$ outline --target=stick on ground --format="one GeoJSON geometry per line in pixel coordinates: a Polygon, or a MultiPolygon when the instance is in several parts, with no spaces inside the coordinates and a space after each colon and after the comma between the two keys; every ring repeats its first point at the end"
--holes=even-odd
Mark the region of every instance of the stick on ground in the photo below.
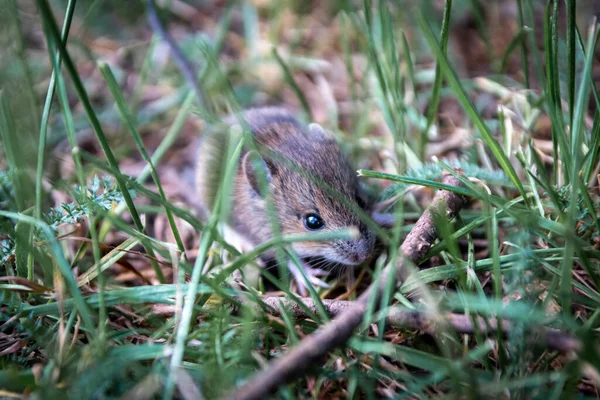
{"type": "Polygon", "coordinates": [[[148,22],[152,29],[166,43],[171,51],[177,66],[184,77],[185,81],[189,84],[195,95],[199,106],[202,106],[204,97],[201,90],[196,81],[196,76],[195,69],[183,53],[172,37],[164,27],[161,22],[155,7],[154,0],[147,0],[148,22]]]}
{"type": "MultiPolygon", "coordinates": [[[[493,334],[497,332],[497,319],[491,317],[487,322],[484,318],[455,313],[433,314],[426,311],[406,309],[401,307],[393,307],[386,317],[386,325],[401,328],[419,330],[429,334],[434,334],[441,331],[447,326],[459,333],[473,333],[477,331],[482,334],[493,334]]],[[[533,330],[538,335],[534,344],[562,352],[580,351],[582,347],[581,341],[573,336],[557,330],[544,327],[537,327],[533,330]]],[[[280,315],[283,308],[293,314],[295,318],[307,318],[308,316],[298,304],[288,298],[275,296],[262,297],[263,303],[270,307],[270,313],[274,315],[280,315]]],[[[352,305],[353,301],[323,299],[322,303],[329,316],[334,318],[352,305]]],[[[310,298],[300,298],[307,308],[316,313],[318,312],[315,302],[310,298]]],[[[506,333],[510,332],[511,322],[505,319],[502,325],[502,331],[506,333]]]]}

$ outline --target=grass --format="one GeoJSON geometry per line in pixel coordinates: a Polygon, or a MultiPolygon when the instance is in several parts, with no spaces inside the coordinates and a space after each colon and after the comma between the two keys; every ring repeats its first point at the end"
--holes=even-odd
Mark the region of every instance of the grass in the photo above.
{"type": "Polygon", "coordinates": [[[277,397],[455,397],[565,398],[598,396],[599,259],[600,199],[598,188],[600,117],[594,74],[598,27],[583,25],[574,1],[508,1],[515,12],[500,30],[493,28],[498,6],[481,2],[444,2],[443,8],[427,0],[414,10],[391,2],[339,2],[310,8],[291,2],[230,4],[226,7],[179,2],[158,11],[187,58],[197,67],[200,98],[182,77],[174,60],[165,55],[160,36],[123,9],[94,9],[95,18],[85,17],[86,1],[19,3],[7,0],[2,33],[8,45],[0,51],[0,330],[0,389],[5,396],[53,398],[169,398],[186,395],[221,398],[330,319],[321,300],[358,297],[388,263],[395,263],[402,239],[439,188],[457,191],[471,200],[455,221],[438,223],[438,240],[399,291],[387,284],[378,313],[372,303],[360,328],[343,349],[335,349],[306,376],[280,388],[277,397]],[[229,193],[241,147],[253,145],[246,134],[233,137],[217,174],[220,180],[215,207],[207,221],[197,217],[191,179],[194,141],[223,116],[250,105],[283,104],[332,131],[359,171],[368,189],[398,221],[390,231],[376,230],[387,250],[349,278],[335,270],[325,278],[330,288],[309,288],[316,312],[304,306],[286,269],[262,269],[259,254],[272,249],[283,264],[299,262],[289,243],[349,237],[350,231],[281,235],[241,254],[223,235],[222,225],[232,211],[229,193]],[[384,317],[398,306],[441,316],[451,312],[510,324],[510,331],[459,333],[446,326],[435,335],[388,326],[384,317]],[[543,326],[575,336],[584,349],[568,355],[550,349],[535,338],[543,326]],[[259,298],[263,295],[283,295],[296,303],[311,318],[299,318],[292,311],[273,316],[259,298]],[[481,48],[487,85],[460,67],[474,61],[460,51],[461,40],[471,49],[481,48]],[[463,188],[449,188],[438,181],[443,172],[454,173],[458,166],[463,188]],[[476,23],[471,35],[460,35],[467,12],[476,23]],[[203,32],[187,19],[203,16],[203,32]]]}

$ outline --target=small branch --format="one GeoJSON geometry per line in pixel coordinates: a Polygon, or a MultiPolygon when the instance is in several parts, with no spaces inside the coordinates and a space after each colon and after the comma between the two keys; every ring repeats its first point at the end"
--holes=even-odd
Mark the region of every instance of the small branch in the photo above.
{"type": "MultiPolygon", "coordinates": [[[[497,319],[489,318],[486,322],[485,318],[453,313],[435,314],[426,311],[410,310],[400,307],[393,307],[386,317],[386,325],[391,327],[416,330],[432,335],[440,332],[449,327],[453,328],[457,333],[470,334],[475,332],[476,325],[479,333],[484,335],[497,333],[497,319]]],[[[534,344],[539,347],[543,347],[565,353],[572,352],[579,352],[582,348],[582,344],[579,339],[563,332],[545,327],[536,327],[529,330],[538,334],[534,344]]],[[[267,307],[269,314],[276,316],[281,316],[282,308],[287,312],[293,314],[296,319],[309,318],[305,311],[295,302],[285,297],[273,296],[260,298],[267,307]]],[[[353,301],[326,299],[321,300],[327,314],[334,318],[353,305],[353,301]]],[[[152,314],[171,318],[175,313],[176,307],[172,305],[156,304],[152,306],[152,314]]],[[[299,298],[312,313],[317,314],[319,310],[311,298],[299,298]]],[[[510,333],[512,326],[509,320],[504,319],[502,329],[503,333],[510,333]]],[[[258,308],[257,303],[246,301],[245,304],[250,307],[258,308]]]]}
{"type": "MultiPolygon", "coordinates": [[[[272,361],[266,369],[258,373],[254,378],[231,394],[228,398],[233,399],[263,399],[283,384],[302,374],[305,370],[334,348],[343,345],[350,337],[363,320],[369,301],[374,300],[375,308],[379,306],[381,295],[390,278],[394,279],[397,285],[402,282],[405,274],[404,268],[406,261],[416,263],[425,255],[436,237],[435,226],[435,214],[440,215],[443,211],[450,218],[457,214],[465,203],[465,199],[461,196],[452,192],[439,190],[431,204],[419,219],[400,247],[402,255],[396,265],[390,265],[384,269],[379,280],[375,282],[355,301],[342,311],[331,321],[306,338],[286,354],[272,361]]],[[[450,175],[446,175],[443,179],[444,184],[455,186],[460,186],[459,180],[450,175]]]]}
{"type": "Polygon", "coordinates": [[[153,31],[161,37],[167,44],[173,55],[175,61],[179,69],[185,80],[194,92],[199,106],[204,105],[202,93],[197,83],[195,69],[185,56],[173,38],[163,26],[158,16],[154,2],[154,0],[147,0],[148,20],[149,24],[153,31]]]}
{"type": "MultiPolygon", "coordinates": [[[[386,317],[386,325],[401,328],[419,330],[433,335],[449,326],[459,333],[474,333],[476,328],[482,334],[497,333],[497,319],[491,318],[487,321],[481,317],[475,317],[475,324],[472,316],[460,314],[450,313],[438,315],[423,311],[405,309],[395,306],[386,317]]],[[[556,330],[543,327],[536,330],[540,337],[535,344],[562,352],[580,351],[583,345],[577,338],[556,330]]],[[[297,318],[307,318],[306,313],[298,304],[285,297],[270,296],[262,298],[263,303],[270,307],[269,312],[274,315],[280,316],[282,308],[291,313],[297,318]]],[[[322,303],[330,317],[336,317],[353,305],[352,301],[324,299],[322,303]]],[[[319,311],[311,298],[300,298],[307,308],[315,313],[319,311]]],[[[511,329],[511,323],[504,319],[502,329],[507,334],[511,329]]]]}

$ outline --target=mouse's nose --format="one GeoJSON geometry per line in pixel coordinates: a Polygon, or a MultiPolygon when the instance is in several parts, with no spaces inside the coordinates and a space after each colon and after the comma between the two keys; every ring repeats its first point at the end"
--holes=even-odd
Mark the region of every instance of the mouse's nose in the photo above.
{"type": "Polygon", "coordinates": [[[359,238],[351,240],[338,241],[335,246],[340,253],[341,256],[348,260],[348,263],[353,264],[360,264],[368,260],[372,256],[375,242],[373,233],[361,226],[359,230],[361,234],[359,238]]]}
{"type": "Polygon", "coordinates": [[[356,253],[355,253],[353,257],[354,259],[357,263],[361,263],[367,260],[368,256],[367,252],[365,251],[360,251],[356,253]]]}
{"type": "Polygon", "coordinates": [[[346,243],[346,249],[347,254],[352,261],[358,264],[364,262],[370,258],[373,248],[370,238],[363,238],[346,243]]]}

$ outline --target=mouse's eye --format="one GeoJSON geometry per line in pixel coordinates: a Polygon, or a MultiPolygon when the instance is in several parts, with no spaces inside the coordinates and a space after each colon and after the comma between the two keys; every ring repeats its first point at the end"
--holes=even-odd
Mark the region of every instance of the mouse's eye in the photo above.
{"type": "Polygon", "coordinates": [[[355,194],[355,200],[357,204],[361,209],[365,209],[367,207],[368,201],[368,200],[364,192],[357,190],[355,194]]]}
{"type": "Polygon", "coordinates": [[[357,205],[362,209],[364,209],[366,205],[366,203],[364,199],[361,195],[357,195],[355,198],[357,205]]]}
{"type": "Polygon", "coordinates": [[[325,225],[324,221],[322,220],[320,216],[314,213],[312,213],[304,216],[304,225],[308,230],[315,231],[322,229],[325,225]]]}

